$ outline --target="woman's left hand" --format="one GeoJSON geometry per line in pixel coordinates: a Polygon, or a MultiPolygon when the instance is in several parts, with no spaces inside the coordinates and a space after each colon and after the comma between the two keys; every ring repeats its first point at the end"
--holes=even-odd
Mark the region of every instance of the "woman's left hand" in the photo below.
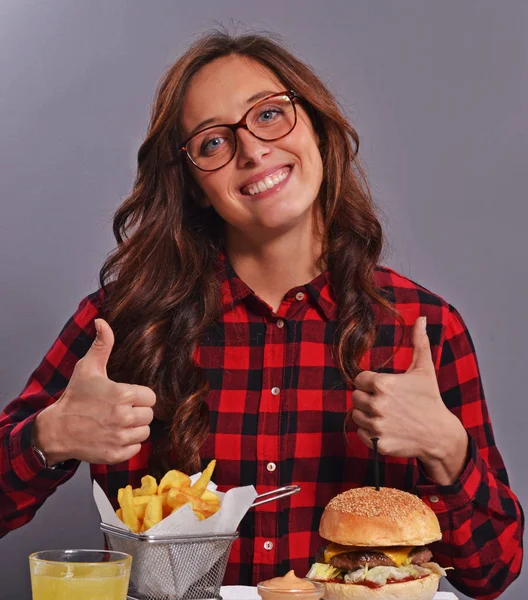
{"type": "Polygon", "coordinates": [[[441,397],[426,329],[426,317],[419,317],[413,327],[412,336],[413,358],[409,369],[404,374],[388,374],[365,371],[359,374],[353,382],[356,388],[352,395],[354,407],[351,417],[358,427],[358,436],[367,446],[372,447],[371,437],[379,438],[378,447],[379,453],[401,457],[415,457],[422,461],[429,476],[440,484],[451,484],[460,474],[466,462],[468,440],[466,431],[459,419],[446,407],[441,397]]]}

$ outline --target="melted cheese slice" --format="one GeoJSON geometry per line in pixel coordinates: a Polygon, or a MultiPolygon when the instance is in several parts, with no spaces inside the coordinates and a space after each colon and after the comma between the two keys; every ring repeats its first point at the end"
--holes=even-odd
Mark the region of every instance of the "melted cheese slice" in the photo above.
{"type": "Polygon", "coordinates": [[[341,545],[336,543],[330,543],[326,548],[324,554],[325,563],[329,563],[330,559],[334,556],[344,553],[354,551],[380,552],[392,560],[396,565],[398,567],[402,566],[407,560],[409,555],[414,547],[410,546],[380,547],[358,547],[341,545]]]}

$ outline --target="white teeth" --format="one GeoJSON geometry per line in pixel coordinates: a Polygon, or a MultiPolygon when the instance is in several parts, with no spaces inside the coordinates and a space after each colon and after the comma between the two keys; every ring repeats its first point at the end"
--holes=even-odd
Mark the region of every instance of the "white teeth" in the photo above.
{"type": "Polygon", "coordinates": [[[261,180],[257,182],[250,184],[246,189],[249,194],[253,196],[254,195],[272,188],[276,185],[283,181],[288,175],[291,169],[287,167],[279,171],[270,175],[266,176],[261,180]]]}
{"type": "Polygon", "coordinates": [[[267,189],[271,189],[275,184],[273,180],[270,176],[266,176],[264,179],[264,183],[265,183],[267,189]]]}

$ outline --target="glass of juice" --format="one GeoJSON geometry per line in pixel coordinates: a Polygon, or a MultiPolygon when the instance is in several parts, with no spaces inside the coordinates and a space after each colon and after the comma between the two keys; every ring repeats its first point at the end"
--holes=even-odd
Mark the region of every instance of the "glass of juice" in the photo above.
{"type": "Polygon", "coordinates": [[[130,555],[119,552],[100,550],[46,550],[31,554],[29,558],[32,592],[32,600],[126,600],[132,559],[130,555]]]}

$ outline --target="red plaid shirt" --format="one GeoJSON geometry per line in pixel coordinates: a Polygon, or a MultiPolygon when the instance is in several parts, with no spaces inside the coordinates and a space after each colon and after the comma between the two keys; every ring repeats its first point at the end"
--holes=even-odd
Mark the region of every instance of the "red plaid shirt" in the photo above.
{"type": "MultiPolygon", "coordinates": [[[[202,341],[196,357],[209,379],[210,434],[202,450],[203,464],[216,457],[218,463],[213,477],[222,492],[233,486],[253,484],[259,493],[289,484],[299,484],[301,493],[248,511],[240,526],[240,538],[233,547],[224,584],[253,584],[292,569],[304,576],[323,541],[318,534],[319,519],[330,497],[352,487],[374,484],[371,454],[352,430],[346,445],[343,432],[344,415],[351,407],[351,389],[346,386],[332,352],[337,315],[327,272],[287,293],[277,313],[253,294],[225,261],[221,274],[223,314],[202,341]]],[[[506,471],[494,440],[471,338],[458,312],[439,297],[389,269],[378,267],[375,283],[386,291],[405,321],[404,344],[393,356],[401,325],[392,317],[376,308],[377,342],[362,360],[361,368],[402,374],[410,365],[412,352],[409,332],[417,317],[424,314],[443,401],[465,426],[470,436],[469,460],[458,482],[442,487],[429,480],[416,459],[381,457],[380,474],[382,484],[414,492],[438,515],[444,540],[432,545],[435,560],[444,566],[454,566],[447,577],[462,593],[482,599],[494,599],[517,577],[522,563],[522,509],[509,487],[506,471]]],[[[0,536],[28,522],[50,494],[73,475],[78,462],[68,461],[63,470],[43,470],[30,447],[31,427],[36,414],[59,397],[66,386],[76,361],[85,355],[94,337],[94,318],[102,316],[100,292],[85,298],[17,399],[8,406],[0,418],[0,536]]],[[[157,429],[154,422],[151,438],[130,461],[114,466],[91,465],[91,473],[115,503],[118,488],[130,484],[136,487],[148,469],[148,460],[157,429]]]]}

